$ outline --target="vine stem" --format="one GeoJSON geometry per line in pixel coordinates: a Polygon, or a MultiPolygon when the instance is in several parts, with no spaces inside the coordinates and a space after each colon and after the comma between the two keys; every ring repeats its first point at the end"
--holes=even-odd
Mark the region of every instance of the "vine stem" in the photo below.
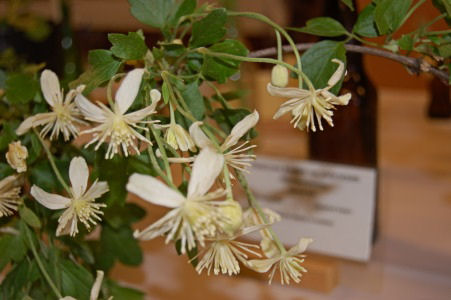
{"type": "MultiPolygon", "coordinates": [[[[409,57],[384,50],[359,45],[345,44],[345,47],[347,51],[365,54],[382,57],[394,61],[398,62],[409,68],[412,71],[417,74],[422,73],[429,73],[437,77],[446,84],[448,84],[449,75],[448,73],[428,64],[426,68],[424,67],[426,62],[420,58],[409,57]]],[[[277,55],[277,47],[272,47],[251,52],[249,55],[250,58],[256,58],[277,55]]],[[[299,43],[295,45],[299,51],[304,51],[315,45],[315,43],[299,43]]],[[[286,53],[292,52],[291,46],[287,45],[282,47],[286,53]]]]}
{"type": "Polygon", "coordinates": [[[64,180],[55,163],[54,158],[50,151],[50,150],[45,143],[45,142],[35,128],[33,128],[34,133],[35,133],[43,147],[46,153],[52,168],[58,180],[63,187],[68,193],[69,195],[73,195],[71,190],[64,180]]]}
{"type": "Polygon", "coordinates": [[[34,245],[31,235],[29,231],[30,230],[26,224],[26,235],[31,248],[32,252],[41,271],[44,277],[48,283],[53,292],[56,296],[59,299],[63,298],[60,292],[50,277],[41,260],[34,245]]]}
{"type": "MultiPolygon", "coordinates": [[[[248,185],[247,181],[245,177],[242,173],[238,171],[237,174],[238,180],[245,191],[248,200],[251,207],[254,208],[257,213],[263,221],[265,224],[269,224],[268,218],[267,218],[260,205],[253,194],[248,185]]],[[[274,241],[281,252],[282,255],[286,253],[286,250],[276,233],[273,230],[271,226],[268,226],[268,230],[273,240],[274,241]]]]}

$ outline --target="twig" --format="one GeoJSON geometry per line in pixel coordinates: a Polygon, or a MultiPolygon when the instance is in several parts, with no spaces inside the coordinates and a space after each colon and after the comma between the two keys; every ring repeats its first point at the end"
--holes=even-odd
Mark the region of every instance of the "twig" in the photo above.
{"type": "MultiPolygon", "coordinates": [[[[448,85],[449,76],[447,72],[438,69],[432,66],[420,58],[407,57],[402,55],[383,50],[359,45],[345,44],[346,51],[348,51],[377,56],[386,58],[400,63],[407,67],[411,71],[416,74],[423,73],[421,72],[430,73],[438,78],[448,85]]],[[[272,56],[277,55],[277,47],[272,47],[251,52],[248,56],[254,58],[272,56]]],[[[299,43],[295,45],[299,51],[304,51],[316,44],[314,43],[299,43]]],[[[283,52],[292,52],[291,46],[287,45],[283,46],[283,52]]]]}

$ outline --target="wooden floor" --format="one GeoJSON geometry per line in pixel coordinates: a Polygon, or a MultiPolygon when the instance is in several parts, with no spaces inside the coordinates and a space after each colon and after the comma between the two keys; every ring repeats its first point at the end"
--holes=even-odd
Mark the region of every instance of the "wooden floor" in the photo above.
{"type": "MultiPolygon", "coordinates": [[[[340,283],[331,293],[326,294],[303,289],[301,285],[284,287],[278,284],[269,285],[265,282],[250,277],[198,276],[184,258],[178,257],[171,246],[165,246],[162,239],[141,243],[145,249],[145,262],[139,269],[117,266],[113,273],[113,277],[131,285],[143,287],[148,294],[148,299],[211,299],[220,300],[243,299],[380,299],[450,299],[451,293],[451,120],[430,120],[425,117],[427,94],[423,91],[385,89],[380,91],[379,149],[380,157],[380,237],[375,246],[371,260],[368,264],[340,261],[340,283]]],[[[279,154],[283,144],[293,145],[293,138],[299,147],[305,146],[304,135],[285,130],[283,124],[278,123],[277,128],[260,137],[260,152],[279,154]]],[[[150,215],[154,220],[158,208],[151,207],[150,215]]],[[[292,157],[300,154],[286,153],[292,157]]],[[[139,225],[144,226],[149,219],[139,225]]]]}

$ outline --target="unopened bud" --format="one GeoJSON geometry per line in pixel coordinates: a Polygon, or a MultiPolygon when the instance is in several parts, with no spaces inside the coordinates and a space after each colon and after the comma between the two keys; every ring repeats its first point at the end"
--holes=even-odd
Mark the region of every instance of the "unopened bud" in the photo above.
{"type": "Polygon", "coordinates": [[[286,67],[279,65],[275,65],[272,70],[271,77],[271,82],[273,86],[281,87],[285,87],[288,85],[289,75],[288,69],[286,67]]]}
{"type": "Polygon", "coordinates": [[[233,235],[241,226],[243,218],[242,217],[242,209],[239,203],[235,201],[228,201],[229,203],[218,208],[221,214],[224,218],[225,219],[227,219],[226,224],[221,228],[223,231],[229,235],[233,235]]]}

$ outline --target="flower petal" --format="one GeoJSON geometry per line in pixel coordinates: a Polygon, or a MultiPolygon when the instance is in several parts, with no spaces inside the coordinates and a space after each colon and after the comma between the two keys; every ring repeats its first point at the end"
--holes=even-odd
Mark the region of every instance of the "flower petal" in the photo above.
{"type": "Polygon", "coordinates": [[[267,90],[271,96],[277,96],[287,98],[302,98],[307,96],[311,94],[309,90],[307,90],[296,88],[283,88],[274,86],[270,83],[269,82],[267,86],[267,90]]]}
{"type": "Polygon", "coordinates": [[[115,98],[115,102],[116,102],[120,112],[123,114],[125,113],[134,101],[138,94],[144,72],[144,69],[140,68],[141,69],[135,69],[128,73],[122,82],[119,88],[116,93],[115,98]]]}
{"type": "Polygon", "coordinates": [[[19,136],[24,134],[30,130],[33,126],[33,121],[34,123],[35,116],[31,116],[27,118],[19,125],[19,126],[16,130],[16,134],[19,135],[19,136]]]}
{"type": "Polygon", "coordinates": [[[83,157],[76,157],[71,160],[69,170],[69,177],[71,182],[72,188],[73,193],[75,198],[79,198],[86,191],[89,175],[89,170],[86,162],[83,157]]]}
{"type": "Polygon", "coordinates": [[[301,238],[297,245],[294,246],[288,250],[288,255],[294,256],[302,253],[306,250],[309,244],[313,242],[313,239],[309,238],[301,238]]]}
{"type": "Polygon", "coordinates": [[[202,149],[199,154],[196,158],[193,165],[191,177],[188,186],[188,193],[187,191],[188,198],[205,195],[212,186],[221,171],[222,171],[224,163],[224,156],[211,147],[207,147],[202,149]]]}
{"type": "Polygon", "coordinates": [[[338,83],[341,79],[345,70],[345,66],[343,62],[340,60],[336,59],[332,59],[332,63],[333,62],[338,64],[338,67],[334,73],[330,78],[328,82],[328,86],[331,87],[332,87],[338,83]]]}
{"type": "Polygon", "coordinates": [[[41,204],[46,207],[53,210],[66,208],[70,205],[71,201],[71,199],[64,197],[60,195],[48,193],[43,190],[34,184],[31,188],[30,192],[33,197],[41,204]]]}
{"type": "Polygon", "coordinates": [[[128,191],[133,193],[137,195],[143,199],[151,203],[158,205],[172,208],[177,207],[181,205],[181,203],[185,201],[185,197],[180,193],[170,188],[166,185],[157,179],[151,176],[139,174],[135,173],[130,177],[126,187],[128,191]]]}
{"type": "Polygon", "coordinates": [[[189,132],[194,142],[199,148],[212,147],[213,145],[207,136],[205,135],[200,127],[201,124],[202,126],[202,122],[198,121],[192,124],[189,129],[189,132]]]}
{"type": "Polygon", "coordinates": [[[225,150],[236,144],[239,140],[242,137],[251,129],[256,125],[259,119],[259,115],[257,111],[255,109],[254,112],[248,115],[236,124],[232,129],[230,134],[225,140],[221,147],[222,150],[225,150]]]}
{"type": "Polygon", "coordinates": [[[103,181],[97,182],[99,181],[95,181],[88,190],[83,196],[88,199],[95,199],[100,197],[105,193],[109,191],[109,187],[107,182],[103,181]]]}
{"type": "Polygon", "coordinates": [[[63,97],[61,91],[59,80],[56,74],[50,70],[45,69],[41,74],[40,81],[41,88],[45,99],[49,105],[53,107],[57,102],[62,102],[63,97]]]}
{"type": "Polygon", "coordinates": [[[79,95],[78,93],[75,99],[77,106],[80,110],[86,119],[92,121],[99,123],[103,123],[106,119],[106,117],[104,111],[96,105],[94,104],[85,97],[80,93],[79,95]]]}
{"type": "Polygon", "coordinates": [[[97,270],[97,275],[94,283],[91,290],[90,295],[90,300],[97,300],[98,298],[104,275],[104,272],[100,270],[97,270]]]}
{"type": "Polygon", "coordinates": [[[257,272],[262,273],[266,273],[273,265],[275,263],[280,260],[280,257],[274,257],[276,258],[263,259],[259,259],[249,260],[245,263],[247,267],[257,272]]]}

